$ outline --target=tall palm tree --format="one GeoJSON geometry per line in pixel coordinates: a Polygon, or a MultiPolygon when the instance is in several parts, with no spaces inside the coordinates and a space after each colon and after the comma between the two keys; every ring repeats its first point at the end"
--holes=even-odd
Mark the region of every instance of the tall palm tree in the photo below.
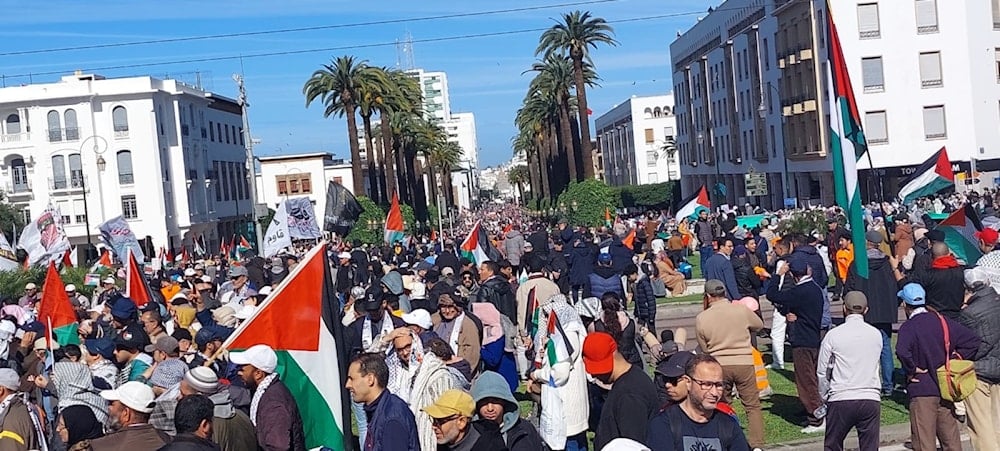
{"type": "Polygon", "coordinates": [[[523,201],[523,186],[528,178],[528,166],[522,165],[518,165],[509,169],[507,174],[508,182],[512,185],[514,185],[517,190],[519,201],[523,201]]]}
{"type": "MultiPolygon", "coordinates": [[[[432,167],[440,178],[440,183],[444,200],[444,205],[438,205],[438,208],[447,208],[452,204],[453,200],[452,171],[460,165],[463,152],[462,148],[456,142],[445,142],[430,149],[427,155],[432,167]]],[[[436,197],[434,202],[437,203],[436,197]]]]}
{"type": "Polygon", "coordinates": [[[362,60],[357,60],[352,56],[342,56],[336,58],[329,64],[324,64],[322,69],[316,70],[306,82],[303,87],[307,108],[316,98],[320,99],[324,106],[324,117],[335,115],[347,118],[348,135],[352,164],[353,191],[357,196],[364,193],[364,176],[361,163],[357,124],[355,116],[358,104],[357,89],[365,71],[368,67],[366,62],[362,60]]]}
{"type": "Polygon", "coordinates": [[[393,141],[393,131],[391,123],[393,113],[419,115],[422,108],[422,95],[417,80],[401,71],[381,68],[385,75],[383,79],[384,84],[381,98],[378,104],[382,142],[382,153],[380,157],[384,165],[385,186],[387,198],[391,198],[392,193],[396,192],[398,188],[396,157],[393,141]]]}
{"type": "Polygon", "coordinates": [[[558,136],[561,141],[560,152],[565,157],[570,181],[579,181],[581,177],[577,164],[577,154],[571,132],[569,117],[569,92],[574,82],[572,62],[561,55],[553,53],[546,56],[544,60],[533,64],[531,70],[538,73],[529,86],[529,96],[537,95],[543,98],[553,106],[557,114],[556,118],[557,122],[558,136]]]}
{"type": "Polygon", "coordinates": [[[363,122],[364,137],[368,164],[369,190],[369,197],[377,204],[382,202],[381,194],[385,191],[380,187],[379,166],[384,164],[384,158],[380,158],[374,143],[371,119],[377,109],[382,102],[384,93],[389,83],[385,78],[386,74],[381,68],[371,67],[366,67],[359,72],[360,76],[357,82],[356,90],[358,110],[363,122]]]}
{"type": "Polygon", "coordinates": [[[567,53],[573,62],[575,77],[575,88],[577,99],[585,178],[594,178],[593,159],[589,120],[589,110],[587,100],[584,61],[590,61],[589,52],[591,48],[597,48],[598,44],[616,45],[619,43],[612,37],[614,32],[611,26],[602,18],[591,16],[590,12],[575,11],[563,15],[562,21],[542,33],[536,54],[567,53]]]}
{"type": "Polygon", "coordinates": [[[526,180],[530,188],[530,199],[539,199],[539,190],[541,189],[538,172],[540,169],[540,164],[537,160],[537,150],[534,144],[534,140],[531,133],[526,130],[519,130],[518,134],[512,138],[512,145],[515,155],[523,154],[528,163],[526,167],[527,169],[527,176],[526,180]]]}

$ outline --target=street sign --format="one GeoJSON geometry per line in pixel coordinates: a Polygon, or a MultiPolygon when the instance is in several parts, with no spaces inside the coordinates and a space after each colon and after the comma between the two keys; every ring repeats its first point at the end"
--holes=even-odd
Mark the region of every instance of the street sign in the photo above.
{"type": "Polygon", "coordinates": [[[766,173],[758,173],[751,168],[744,176],[745,178],[745,186],[746,196],[768,196],[767,177],[766,173]]]}

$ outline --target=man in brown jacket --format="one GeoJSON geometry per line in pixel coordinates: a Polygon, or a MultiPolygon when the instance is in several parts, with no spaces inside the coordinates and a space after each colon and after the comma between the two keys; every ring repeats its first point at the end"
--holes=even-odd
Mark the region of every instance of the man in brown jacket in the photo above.
{"type": "Polygon", "coordinates": [[[763,325],[762,320],[745,306],[732,304],[726,297],[726,288],[722,281],[714,279],[706,281],[704,288],[705,310],[696,316],[696,334],[701,349],[716,358],[723,367],[723,378],[726,384],[725,401],[729,402],[728,395],[735,385],[748,416],[749,442],[752,449],[762,447],[764,443],[764,427],[751,348],[751,334],[762,329],[763,325]]]}
{"type": "Polygon", "coordinates": [[[40,420],[35,406],[29,403],[25,394],[19,393],[19,377],[13,369],[4,368],[0,370],[0,408],[3,412],[3,416],[0,420],[0,451],[27,450],[40,449],[40,443],[39,432],[41,428],[40,420]]]}
{"type": "Polygon", "coordinates": [[[303,422],[295,400],[287,387],[279,378],[276,372],[277,364],[277,355],[269,345],[260,344],[252,346],[245,351],[230,353],[230,362],[242,366],[238,374],[253,393],[250,418],[257,429],[258,442],[265,451],[306,451],[303,422]]]}
{"type": "Polygon", "coordinates": [[[481,354],[482,340],[480,329],[470,317],[471,313],[465,310],[465,301],[457,289],[453,294],[441,294],[438,299],[438,312],[432,315],[433,331],[450,346],[455,354],[469,362],[474,374],[477,374],[481,354]]]}
{"type": "Polygon", "coordinates": [[[112,432],[105,436],[91,441],[91,451],[114,451],[145,450],[157,449],[171,441],[170,437],[166,434],[157,430],[148,422],[154,406],[154,396],[152,388],[138,381],[131,381],[121,385],[118,389],[102,391],[99,395],[110,402],[108,410],[109,414],[108,427],[112,432]]]}

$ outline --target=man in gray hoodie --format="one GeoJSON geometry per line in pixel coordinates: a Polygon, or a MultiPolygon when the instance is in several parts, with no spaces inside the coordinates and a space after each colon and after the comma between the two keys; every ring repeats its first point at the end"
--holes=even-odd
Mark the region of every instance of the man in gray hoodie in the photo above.
{"type": "Polygon", "coordinates": [[[513,224],[511,229],[505,236],[502,245],[502,250],[505,257],[512,265],[515,274],[520,273],[520,261],[523,254],[525,241],[520,232],[520,226],[517,224],[513,224]]]}
{"type": "Polygon", "coordinates": [[[519,416],[519,406],[512,394],[506,381],[500,374],[490,371],[486,371],[477,378],[471,389],[471,393],[476,403],[475,419],[473,426],[482,432],[499,430],[509,451],[533,451],[543,449],[541,437],[533,425],[519,416]]]}

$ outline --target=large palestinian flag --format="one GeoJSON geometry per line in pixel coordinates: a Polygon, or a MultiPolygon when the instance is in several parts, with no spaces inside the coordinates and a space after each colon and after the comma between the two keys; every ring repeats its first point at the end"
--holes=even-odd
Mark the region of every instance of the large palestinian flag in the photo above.
{"type": "Polygon", "coordinates": [[[701,210],[709,210],[711,206],[708,193],[707,188],[703,185],[691,196],[683,200],[680,205],[674,218],[679,222],[685,218],[691,218],[697,216],[701,210]]]}
{"type": "MultiPolygon", "coordinates": [[[[833,159],[835,197],[837,204],[847,212],[854,249],[865,249],[865,228],[862,210],[862,203],[858,181],[857,162],[869,149],[863,132],[854,94],[829,0],[827,6],[828,63],[827,70],[829,117],[830,148],[833,159]]],[[[855,259],[856,270],[862,278],[868,279],[868,263],[866,258],[855,259]]]]}
{"type": "Polygon", "coordinates": [[[942,231],[945,236],[945,242],[958,259],[962,260],[969,265],[974,265],[983,254],[978,245],[978,240],[975,236],[975,233],[982,230],[983,226],[974,208],[967,203],[965,206],[955,211],[937,225],[936,229],[942,231]]]}
{"type": "MultiPolygon", "coordinates": [[[[151,290],[146,281],[143,270],[139,265],[135,255],[131,248],[126,248],[125,287],[124,295],[135,303],[137,307],[142,308],[154,300],[151,290]]],[[[164,302],[170,302],[170,299],[165,299],[164,302]]]]}
{"type": "Polygon", "coordinates": [[[49,339],[57,342],[62,346],[70,344],[80,344],[76,314],[68,296],[65,291],[65,287],[55,267],[55,263],[50,260],[43,288],[38,313],[38,319],[46,328],[49,339]]]}
{"type": "Polygon", "coordinates": [[[325,260],[327,241],[318,244],[303,257],[302,262],[272,292],[252,317],[238,327],[223,345],[223,349],[242,350],[257,344],[267,344],[276,351],[278,359],[277,372],[294,397],[301,414],[308,448],[345,449],[351,429],[349,403],[344,385],[347,369],[347,365],[342,326],[338,318],[338,306],[328,265],[325,260]]]}
{"type": "Polygon", "coordinates": [[[907,204],[918,198],[932,195],[947,189],[954,187],[955,178],[945,146],[943,147],[922,164],[911,177],[902,184],[898,196],[902,203],[907,204]]]}
{"type": "Polygon", "coordinates": [[[398,241],[402,242],[405,237],[404,222],[397,194],[393,193],[390,207],[386,219],[384,227],[384,243],[391,245],[398,241]]]}
{"type": "Polygon", "coordinates": [[[490,242],[486,232],[481,225],[481,221],[477,221],[475,225],[461,245],[461,254],[477,265],[479,265],[486,261],[498,261],[502,258],[501,254],[490,242]]]}

